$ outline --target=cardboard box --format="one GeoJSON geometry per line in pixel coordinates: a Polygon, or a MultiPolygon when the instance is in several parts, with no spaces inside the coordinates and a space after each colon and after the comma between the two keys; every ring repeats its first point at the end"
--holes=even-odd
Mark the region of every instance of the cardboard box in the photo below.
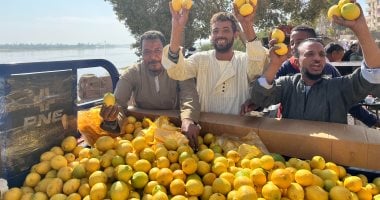
{"type": "MultiPolygon", "coordinates": [[[[218,135],[226,133],[239,136],[243,136],[252,130],[258,133],[262,141],[270,152],[278,153],[290,157],[295,157],[303,159],[310,159],[315,155],[323,156],[327,161],[331,161],[339,165],[376,170],[380,170],[380,131],[378,130],[355,125],[349,125],[333,123],[286,119],[280,119],[253,117],[207,113],[201,113],[200,124],[202,127],[202,133],[211,132],[218,135]]],[[[180,125],[179,112],[163,110],[158,111],[146,110],[135,108],[129,108],[130,114],[136,116],[139,120],[145,116],[153,118],[163,115],[170,117],[176,125],[180,125]]]]}

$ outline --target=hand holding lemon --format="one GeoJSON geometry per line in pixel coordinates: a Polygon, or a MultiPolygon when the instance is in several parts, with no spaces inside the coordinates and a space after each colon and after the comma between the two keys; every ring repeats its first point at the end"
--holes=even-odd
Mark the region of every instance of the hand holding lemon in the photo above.
{"type": "Polygon", "coordinates": [[[244,16],[248,16],[249,15],[254,11],[254,6],[255,8],[257,4],[257,0],[234,0],[234,2],[233,2],[237,8],[240,14],[240,15],[244,16]]]}
{"type": "Polygon", "coordinates": [[[274,46],[278,48],[275,51],[276,54],[282,56],[282,55],[286,55],[288,51],[287,45],[284,43],[283,43],[285,39],[285,33],[281,30],[277,28],[276,28],[272,31],[271,35],[271,39],[276,39],[276,44],[274,46]]]}
{"type": "Polygon", "coordinates": [[[349,21],[355,20],[360,17],[361,12],[360,7],[355,3],[351,3],[351,1],[349,0],[340,0],[338,3],[338,4],[331,6],[328,11],[327,16],[329,20],[332,20],[333,16],[343,17],[346,20],[351,20],[349,21]]]}
{"type": "Polygon", "coordinates": [[[193,4],[193,1],[191,0],[172,0],[171,5],[172,3],[172,7],[175,12],[178,12],[183,8],[190,10],[193,4]]]}
{"type": "Polygon", "coordinates": [[[112,106],[115,105],[116,102],[115,97],[113,93],[107,92],[109,93],[105,93],[103,99],[104,106],[105,104],[108,108],[108,106],[112,106]]]}

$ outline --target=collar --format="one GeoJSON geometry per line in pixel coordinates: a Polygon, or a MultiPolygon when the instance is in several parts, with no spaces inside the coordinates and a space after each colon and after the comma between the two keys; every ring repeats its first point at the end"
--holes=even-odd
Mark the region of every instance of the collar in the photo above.
{"type": "Polygon", "coordinates": [[[295,61],[296,58],[293,56],[289,58],[289,61],[292,67],[298,72],[300,72],[300,68],[299,67],[295,61]]]}

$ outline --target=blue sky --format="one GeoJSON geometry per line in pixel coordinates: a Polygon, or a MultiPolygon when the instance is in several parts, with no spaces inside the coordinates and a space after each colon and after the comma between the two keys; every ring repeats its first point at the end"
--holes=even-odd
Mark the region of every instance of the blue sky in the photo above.
{"type": "Polygon", "coordinates": [[[0,6],[0,44],[11,43],[62,43],[66,44],[87,43],[100,43],[125,44],[134,42],[133,38],[123,23],[119,21],[113,11],[110,3],[103,0],[2,0],[0,6]]]}
{"type": "MultiPolygon", "coordinates": [[[[0,44],[13,43],[61,43],[65,44],[88,43],[128,44],[134,42],[133,38],[122,22],[118,21],[117,17],[113,11],[110,3],[103,0],[1,0],[0,9],[0,44]]],[[[362,5],[365,11],[367,6],[364,0],[357,1],[362,5]]]]}

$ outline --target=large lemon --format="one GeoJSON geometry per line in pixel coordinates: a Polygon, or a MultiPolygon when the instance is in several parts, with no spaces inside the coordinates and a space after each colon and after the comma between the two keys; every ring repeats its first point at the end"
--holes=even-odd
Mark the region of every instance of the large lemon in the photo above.
{"type": "Polygon", "coordinates": [[[341,14],[344,19],[349,20],[356,20],[360,15],[360,10],[359,6],[354,3],[345,3],[341,9],[341,14]]]}
{"type": "Polygon", "coordinates": [[[103,103],[107,106],[113,106],[115,103],[116,102],[115,97],[112,93],[109,92],[105,94],[103,99],[103,103]]]}
{"type": "Polygon", "coordinates": [[[288,50],[287,45],[283,43],[278,43],[274,45],[280,47],[276,50],[275,51],[276,54],[281,56],[287,54],[288,50]]]}
{"type": "Polygon", "coordinates": [[[351,0],[340,0],[337,5],[340,7],[338,8],[342,8],[345,4],[350,3],[351,3],[351,0]]]}
{"type": "Polygon", "coordinates": [[[239,9],[239,13],[243,16],[246,16],[251,14],[253,11],[253,6],[249,4],[245,3],[247,4],[243,4],[239,9]]]}
{"type": "Polygon", "coordinates": [[[332,20],[333,16],[337,16],[340,17],[341,15],[340,9],[338,5],[334,5],[330,7],[327,13],[327,16],[329,20],[332,20]]]}
{"type": "Polygon", "coordinates": [[[237,7],[238,8],[239,8],[244,4],[246,3],[246,0],[235,0],[233,1],[234,3],[237,7]]]}
{"type": "Polygon", "coordinates": [[[191,0],[182,0],[182,7],[187,9],[190,10],[193,4],[193,1],[191,0]]]}
{"type": "Polygon", "coordinates": [[[179,12],[181,10],[182,6],[182,1],[180,0],[172,0],[172,7],[174,11],[179,12]]]}
{"type": "Polygon", "coordinates": [[[277,43],[283,43],[285,39],[285,33],[281,30],[276,28],[272,31],[271,38],[272,39],[276,39],[277,41],[277,43]]]}

